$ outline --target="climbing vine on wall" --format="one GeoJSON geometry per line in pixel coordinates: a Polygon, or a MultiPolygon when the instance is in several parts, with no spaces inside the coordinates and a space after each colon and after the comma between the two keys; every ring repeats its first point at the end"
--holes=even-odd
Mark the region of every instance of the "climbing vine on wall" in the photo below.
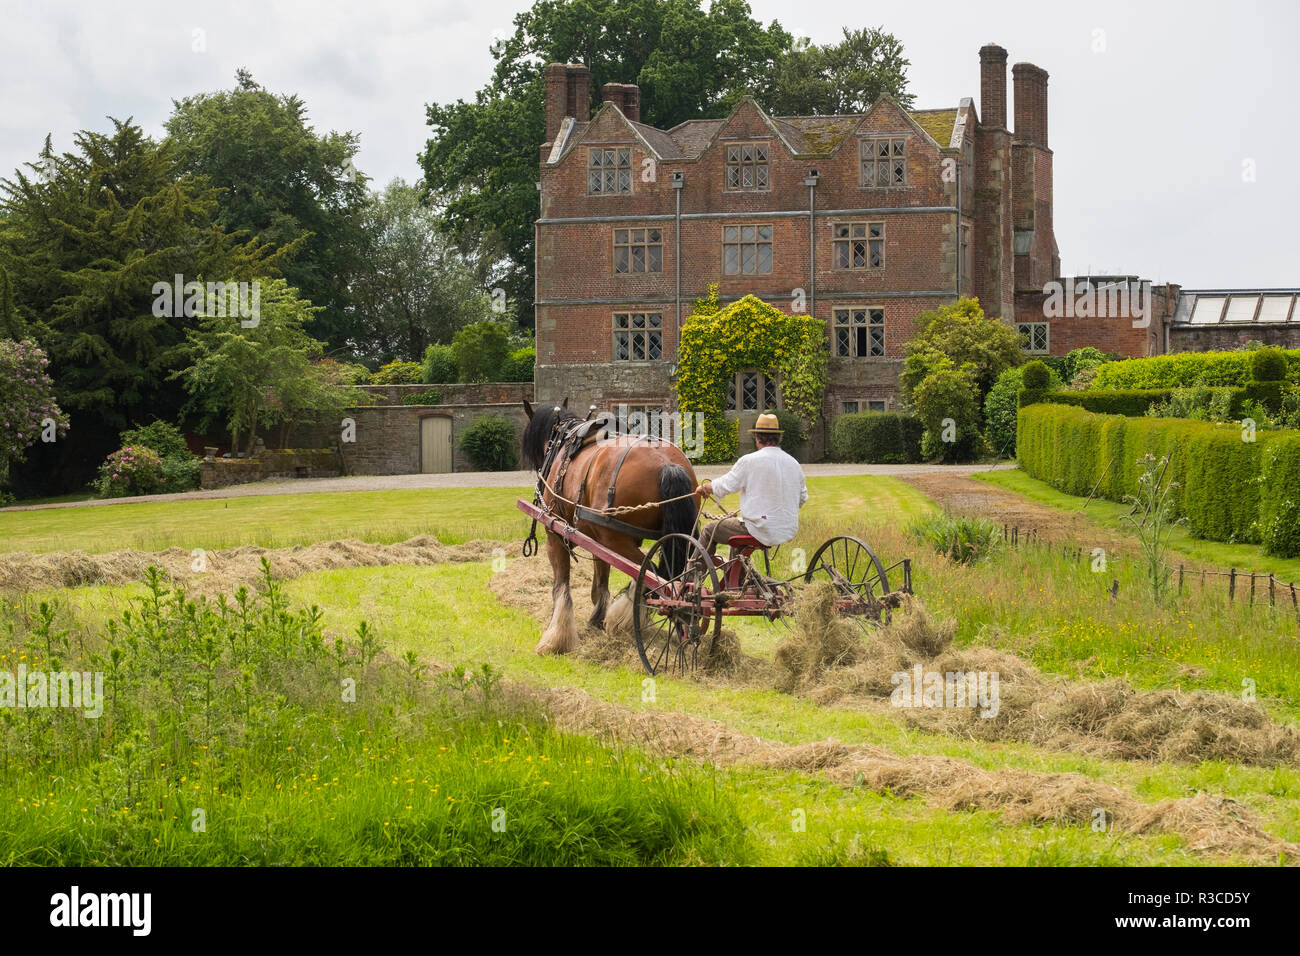
{"type": "Polygon", "coordinates": [[[799,416],[804,437],[820,417],[827,383],[827,359],[824,322],[811,316],[787,314],[751,294],[725,307],[719,307],[716,285],[709,285],[709,297],[697,301],[693,313],[683,323],[676,381],[677,404],[686,424],[693,422],[692,413],[702,413],[704,425],[703,461],[711,463],[734,460],[738,447],[738,424],[725,418],[728,385],[739,371],[755,369],[779,380],[785,407],[799,416]]]}

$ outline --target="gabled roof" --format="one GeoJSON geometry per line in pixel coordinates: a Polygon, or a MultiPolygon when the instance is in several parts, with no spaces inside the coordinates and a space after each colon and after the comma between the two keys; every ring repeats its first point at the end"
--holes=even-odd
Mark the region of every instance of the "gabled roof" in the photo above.
{"type": "MultiPolygon", "coordinates": [[[[857,114],[772,117],[750,97],[744,98],[727,118],[688,120],[666,131],[627,119],[614,103],[604,103],[591,121],[563,125],[550,154],[550,162],[555,163],[574,145],[582,139],[593,122],[607,110],[613,110],[656,158],[666,160],[696,160],[707,150],[736,112],[750,105],[755,109],[792,154],[806,156],[827,155],[834,152],[870,112],[886,100],[897,105],[889,96],[882,96],[867,113],[857,114]]],[[[949,148],[959,112],[958,108],[948,108],[906,111],[899,108],[914,124],[941,148],[949,148]]]]}

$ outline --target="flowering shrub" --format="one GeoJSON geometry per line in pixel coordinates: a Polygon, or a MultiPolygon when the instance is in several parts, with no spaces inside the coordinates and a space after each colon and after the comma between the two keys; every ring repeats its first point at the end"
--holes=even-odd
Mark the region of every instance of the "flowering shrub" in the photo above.
{"type": "Polygon", "coordinates": [[[683,324],[676,387],[679,408],[685,422],[692,422],[692,413],[702,413],[704,425],[704,462],[733,461],[737,450],[737,424],[725,418],[728,385],[738,371],[753,368],[778,378],[785,407],[800,417],[802,436],[806,437],[808,427],[819,419],[827,381],[826,329],[824,321],[805,315],[789,315],[750,294],[722,309],[718,306],[716,285],[709,286],[709,298],[697,302],[694,312],[683,324]]]}
{"type": "Polygon", "coordinates": [[[49,439],[67,434],[69,425],[68,416],[59,409],[55,401],[52,382],[45,370],[48,362],[44,352],[31,341],[0,340],[0,477],[4,474],[9,464],[22,461],[28,448],[45,436],[49,439]]]}
{"type": "Polygon", "coordinates": [[[160,456],[152,449],[139,445],[130,445],[110,454],[100,468],[96,487],[100,497],[122,497],[151,494],[160,490],[163,480],[163,462],[160,456]]]}
{"type": "Polygon", "coordinates": [[[157,454],[162,460],[159,485],[155,490],[161,493],[176,493],[189,491],[200,487],[201,469],[201,460],[189,451],[183,435],[177,426],[163,421],[155,421],[148,425],[126,430],[118,436],[124,447],[140,446],[157,454]]]}

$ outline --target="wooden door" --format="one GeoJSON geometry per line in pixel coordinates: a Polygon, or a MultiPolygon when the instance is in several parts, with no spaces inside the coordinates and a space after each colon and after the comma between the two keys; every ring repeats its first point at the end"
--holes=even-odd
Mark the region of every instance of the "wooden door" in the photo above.
{"type": "Polygon", "coordinates": [[[452,471],[452,423],[450,418],[442,416],[428,416],[421,419],[420,436],[420,460],[422,473],[446,473],[452,471]]]}

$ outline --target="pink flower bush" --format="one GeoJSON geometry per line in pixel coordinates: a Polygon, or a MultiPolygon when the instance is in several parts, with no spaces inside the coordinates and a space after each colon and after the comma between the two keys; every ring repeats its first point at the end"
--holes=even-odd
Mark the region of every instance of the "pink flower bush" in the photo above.
{"type": "Polygon", "coordinates": [[[42,350],[30,341],[0,340],[0,474],[10,464],[22,461],[30,447],[38,441],[58,438],[67,435],[70,419],[56,404],[52,381],[46,371],[48,360],[42,350]]]}
{"type": "Polygon", "coordinates": [[[161,488],[163,477],[163,463],[159,455],[150,448],[138,445],[125,447],[109,455],[100,467],[100,476],[95,485],[100,497],[122,497],[156,493],[161,488]]]}

